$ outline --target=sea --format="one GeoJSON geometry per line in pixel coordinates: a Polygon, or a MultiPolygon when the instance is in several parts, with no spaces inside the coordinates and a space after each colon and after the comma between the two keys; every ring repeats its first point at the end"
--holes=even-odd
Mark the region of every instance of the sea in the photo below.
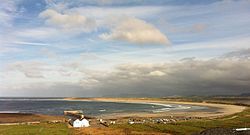
{"type": "Polygon", "coordinates": [[[0,113],[30,113],[34,114],[57,115],[63,115],[63,112],[67,110],[79,110],[83,111],[85,115],[96,116],[115,113],[123,113],[144,112],[157,113],[161,112],[172,111],[194,111],[211,110],[211,108],[200,106],[185,105],[177,104],[170,104],[148,103],[123,103],[111,102],[89,101],[85,101],[73,100],[71,101],[58,98],[0,98],[0,113]]]}

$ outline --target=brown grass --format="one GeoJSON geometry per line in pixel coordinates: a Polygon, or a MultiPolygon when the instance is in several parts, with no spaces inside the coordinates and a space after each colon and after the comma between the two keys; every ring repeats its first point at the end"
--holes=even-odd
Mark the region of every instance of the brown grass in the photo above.
{"type": "Polygon", "coordinates": [[[129,129],[122,129],[106,128],[94,128],[90,127],[88,128],[82,128],[76,129],[74,134],[77,135],[170,135],[166,133],[152,132],[147,132],[133,131],[129,129]]]}
{"type": "Polygon", "coordinates": [[[63,121],[64,119],[64,117],[60,116],[51,116],[45,115],[33,114],[29,114],[13,113],[0,113],[0,123],[15,123],[26,122],[43,121],[47,121],[58,120],[63,121]]]}

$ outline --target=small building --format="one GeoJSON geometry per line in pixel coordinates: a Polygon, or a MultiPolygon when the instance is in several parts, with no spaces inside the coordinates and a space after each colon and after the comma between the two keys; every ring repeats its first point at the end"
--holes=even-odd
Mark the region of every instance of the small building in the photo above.
{"type": "Polygon", "coordinates": [[[78,127],[89,127],[90,125],[88,120],[86,119],[75,119],[77,120],[73,121],[73,125],[72,123],[73,127],[77,128],[78,127]]]}
{"type": "Polygon", "coordinates": [[[86,119],[82,112],[83,111],[64,111],[64,114],[67,116],[71,117],[68,121],[71,126],[75,128],[84,127],[89,127],[90,125],[89,121],[86,119]]]}

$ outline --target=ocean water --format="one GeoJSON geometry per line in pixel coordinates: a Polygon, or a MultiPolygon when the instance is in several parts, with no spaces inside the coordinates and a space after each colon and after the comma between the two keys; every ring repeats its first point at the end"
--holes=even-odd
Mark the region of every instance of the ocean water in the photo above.
{"type": "Polygon", "coordinates": [[[108,102],[86,101],[67,101],[60,99],[33,99],[35,98],[29,99],[9,99],[3,98],[5,99],[0,99],[0,113],[9,112],[9,113],[13,112],[18,113],[31,113],[38,114],[59,115],[63,115],[64,110],[82,110],[86,116],[87,115],[96,116],[105,114],[116,113],[122,113],[145,112],[149,112],[154,113],[168,111],[178,111],[187,110],[191,111],[196,110],[201,110],[208,109],[207,107],[195,106],[183,105],[175,104],[171,104],[165,105],[167,104],[150,103],[146,104],[142,103],[122,103],[108,102]]]}

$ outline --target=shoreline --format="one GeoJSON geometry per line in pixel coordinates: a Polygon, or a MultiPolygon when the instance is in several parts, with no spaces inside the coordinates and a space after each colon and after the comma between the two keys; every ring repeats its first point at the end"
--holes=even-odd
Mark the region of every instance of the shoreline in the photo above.
{"type": "MultiPolygon", "coordinates": [[[[208,109],[200,109],[202,110],[196,109],[198,110],[194,109],[193,110],[189,109],[173,110],[160,112],[134,112],[114,113],[104,114],[96,116],[94,117],[96,118],[111,119],[125,119],[130,117],[147,118],[154,118],[175,117],[192,118],[196,118],[201,119],[199,118],[212,119],[230,115],[244,111],[247,107],[243,106],[234,105],[226,104],[208,103],[204,102],[196,102],[170,101],[161,99],[145,98],[65,98],[61,100],[68,101],[91,101],[104,102],[127,103],[132,103],[162,105],[162,106],[172,104],[184,105],[197,106],[208,107],[208,109]]],[[[64,116],[49,115],[37,114],[33,114],[11,113],[5,112],[1,113],[0,114],[1,119],[0,123],[30,122],[37,121],[52,121],[59,120],[59,121],[63,120],[64,116]]]]}
{"type": "Polygon", "coordinates": [[[214,112],[202,110],[203,111],[193,111],[182,109],[184,110],[178,111],[169,111],[153,113],[147,112],[123,113],[119,113],[105,114],[100,116],[108,119],[109,118],[114,118],[135,117],[156,117],[175,116],[190,117],[211,118],[217,118],[241,112],[247,108],[243,106],[241,106],[235,105],[211,103],[201,102],[202,103],[197,102],[193,102],[173,101],[168,101],[159,99],[141,98],[66,98],[63,100],[72,101],[95,101],[106,102],[127,103],[132,103],[153,104],[163,104],[161,105],[176,104],[185,105],[200,106],[212,108],[216,108],[216,111],[214,112]]]}

